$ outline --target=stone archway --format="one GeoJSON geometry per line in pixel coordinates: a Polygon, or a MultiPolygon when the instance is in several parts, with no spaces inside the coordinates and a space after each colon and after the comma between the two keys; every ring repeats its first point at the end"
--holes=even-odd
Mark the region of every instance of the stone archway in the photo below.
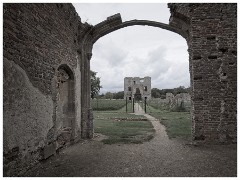
{"type": "Polygon", "coordinates": [[[191,99],[192,139],[207,142],[236,142],[237,136],[237,107],[236,103],[237,93],[237,30],[237,4],[209,4],[169,3],[171,15],[169,24],[144,20],[135,20],[123,22],[119,13],[109,17],[104,21],[94,26],[85,27],[85,31],[83,31],[79,37],[79,41],[81,41],[82,67],[82,94],[84,98],[82,100],[82,138],[93,138],[92,111],[90,105],[90,60],[92,56],[92,52],[93,44],[101,37],[121,28],[137,25],[145,25],[152,26],[168,30],[177,33],[187,40],[189,57],[189,65],[191,89],[191,99]]]}
{"type": "Polygon", "coordinates": [[[187,38],[186,32],[181,30],[181,29],[170,26],[170,25],[159,22],[152,21],[146,20],[134,20],[123,22],[120,14],[116,14],[109,17],[104,21],[90,28],[88,28],[82,38],[82,47],[81,51],[82,59],[82,68],[81,70],[82,74],[81,78],[82,86],[82,92],[81,90],[82,96],[82,138],[93,138],[93,119],[92,110],[90,106],[90,93],[91,89],[90,84],[90,62],[92,55],[92,49],[95,42],[100,38],[110,33],[119,29],[131,26],[139,25],[144,26],[146,25],[168,30],[176,33],[180,35],[185,38],[187,38]]]}
{"type": "Polygon", "coordinates": [[[57,138],[58,148],[59,148],[69,143],[73,140],[74,140],[75,124],[75,92],[74,75],[72,71],[69,67],[68,65],[64,64],[59,66],[57,70],[57,97],[56,118],[57,138]]]}

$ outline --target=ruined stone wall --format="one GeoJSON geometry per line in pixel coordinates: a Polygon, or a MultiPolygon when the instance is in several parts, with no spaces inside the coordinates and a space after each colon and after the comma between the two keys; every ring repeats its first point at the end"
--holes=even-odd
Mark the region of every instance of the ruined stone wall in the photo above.
{"type": "Polygon", "coordinates": [[[193,138],[196,140],[219,142],[236,142],[237,134],[237,108],[236,104],[237,94],[237,4],[217,4],[219,3],[211,4],[208,3],[204,4],[169,4],[172,15],[169,23],[184,30],[189,34],[186,38],[189,48],[189,61],[191,77],[191,86],[192,90],[191,94],[192,100],[192,111],[193,133],[193,138]],[[181,22],[184,22],[181,27],[181,22]]]}
{"type": "Polygon", "coordinates": [[[169,106],[170,110],[177,111],[181,111],[181,110],[185,111],[189,111],[191,107],[191,99],[190,94],[186,93],[182,93],[178,94],[175,96],[171,93],[166,93],[166,100],[169,106]]]}
{"type": "Polygon", "coordinates": [[[133,98],[136,93],[137,88],[139,89],[143,100],[146,96],[147,99],[151,99],[151,77],[146,77],[142,78],[136,77],[125,77],[124,80],[124,99],[128,98],[129,101],[129,97],[133,98]],[[131,90],[129,92],[129,88],[130,86],[131,90]]]}
{"type": "Polygon", "coordinates": [[[81,130],[81,89],[80,56],[77,50],[79,45],[78,36],[82,29],[81,21],[71,4],[29,4],[4,4],[3,7],[3,67],[4,71],[3,98],[4,149],[4,176],[13,176],[23,172],[30,166],[39,160],[47,157],[56,151],[56,146],[55,142],[57,137],[57,130],[55,126],[56,119],[57,91],[56,73],[58,68],[61,64],[66,64],[73,71],[75,84],[75,106],[76,110],[74,126],[74,139],[78,138],[81,130]]]}
{"type": "Polygon", "coordinates": [[[191,105],[191,99],[190,94],[186,93],[180,93],[175,96],[171,93],[166,93],[166,97],[165,99],[157,98],[153,98],[147,102],[148,104],[148,105],[152,106],[157,109],[167,109],[171,111],[190,111],[191,105]]]}

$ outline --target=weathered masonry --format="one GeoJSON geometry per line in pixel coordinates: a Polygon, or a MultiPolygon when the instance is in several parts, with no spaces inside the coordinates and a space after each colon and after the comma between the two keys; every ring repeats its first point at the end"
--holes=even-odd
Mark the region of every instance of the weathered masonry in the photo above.
{"type": "Polygon", "coordinates": [[[145,98],[149,100],[151,97],[151,77],[146,77],[142,78],[136,77],[125,77],[124,80],[124,99],[132,100],[133,98],[137,99],[141,100],[140,99],[144,100],[145,98]]]}
{"type": "Polygon", "coordinates": [[[191,82],[192,126],[192,134],[193,140],[211,143],[229,143],[236,142],[237,134],[237,4],[217,4],[188,4],[169,4],[171,15],[169,24],[145,20],[135,20],[122,22],[120,14],[109,17],[104,21],[94,26],[82,22],[72,4],[13,4],[3,4],[3,132],[3,148],[4,176],[13,176],[21,174],[30,166],[41,160],[49,157],[61,148],[82,138],[93,138],[93,118],[90,103],[90,62],[92,55],[92,47],[99,38],[121,28],[136,25],[146,25],[164,29],[177,33],[186,39],[188,45],[189,59],[189,67],[191,82]]]}

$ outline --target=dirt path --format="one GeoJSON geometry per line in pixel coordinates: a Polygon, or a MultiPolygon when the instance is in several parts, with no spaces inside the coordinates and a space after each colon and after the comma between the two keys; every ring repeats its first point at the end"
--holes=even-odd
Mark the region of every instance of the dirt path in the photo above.
{"type": "Polygon", "coordinates": [[[145,114],[137,103],[135,107],[137,109],[136,114],[142,114],[148,118],[152,123],[156,131],[155,137],[150,142],[146,142],[142,144],[123,144],[105,145],[99,141],[99,137],[92,140],[83,141],[61,151],[60,154],[53,157],[39,164],[26,173],[25,176],[33,176],[48,177],[52,176],[83,177],[83,176],[90,177],[157,177],[192,177],[196,176],[203,177],[205,176],[210,177],[237,176],[237,145],[206,145],[198,146],[188,145],[175,139],[176,140],[170,140],[165,131],[165,127],[159,123],[159,121],[149,115],[145,114]]]}
{"type": "Polygon", "coordinates": [[[138,115],[144,115],[152,124],[155,130],[155,134],[154,141],[163,142],[165,142],[170,141],[165,130],[165,126],[163,126],[160,122],[159,124],[159,120],[156,119],[148,114],[147,115],[138,103],[135,103],[135,114],[138,115]]]}

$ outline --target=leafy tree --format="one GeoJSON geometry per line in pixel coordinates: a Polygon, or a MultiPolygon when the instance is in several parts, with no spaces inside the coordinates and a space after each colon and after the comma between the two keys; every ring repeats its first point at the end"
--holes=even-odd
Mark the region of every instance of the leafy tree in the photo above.
{"type": "Polygon", "coordinates": [[[189,89],[184,87],[185,86],[180,86],[176,88],[174,88],[174,94],[173,92],[174,95],[182,93],[189,93],[189,89]]]}
{"type": "Polygon", "coordinates": [[[152,88],[151,91],[151,96],[154,98],[160,98],[161,94],[160,90],[157,88],[152,88]]]}
{"type": "Polygon", "coordinates": [[[124,99],[124,91],[120,91],[116,93],[113,93],[113,99],[124,99]]]}
{"type": "Polygon", "coordinates": [[[102,94],[97,97],[103,99],[104,99],[105,95],[103,92],[102,94]]]}
{"type": "Polygon", "coordinates": [[[91,71],[90,70],[91,76],[91,98],[93,98],[97,96],[99,93],[101,87],[102,89],[102,86],[100,84],[100,78],[96,76],[97,72],[91,71]]]}
{"type": "Polygon", "coordinates": [[[109,92],[106,92],[105,97],[105,99],[113,99],[113,93],[109,92]]]}
{"type": "Polygon", "coordinates": [[[190,93],[190,87],[188,88],[183,87],[185,86],[179,86],[179,87],[171,89],[163,89],[159,90],[158,88],[152,88],[151,93],[153,98],[160,98],[165,99],[166,97],[166,93],[173,93],[171,94],[176,95],[180,93],[190,93]]]}

